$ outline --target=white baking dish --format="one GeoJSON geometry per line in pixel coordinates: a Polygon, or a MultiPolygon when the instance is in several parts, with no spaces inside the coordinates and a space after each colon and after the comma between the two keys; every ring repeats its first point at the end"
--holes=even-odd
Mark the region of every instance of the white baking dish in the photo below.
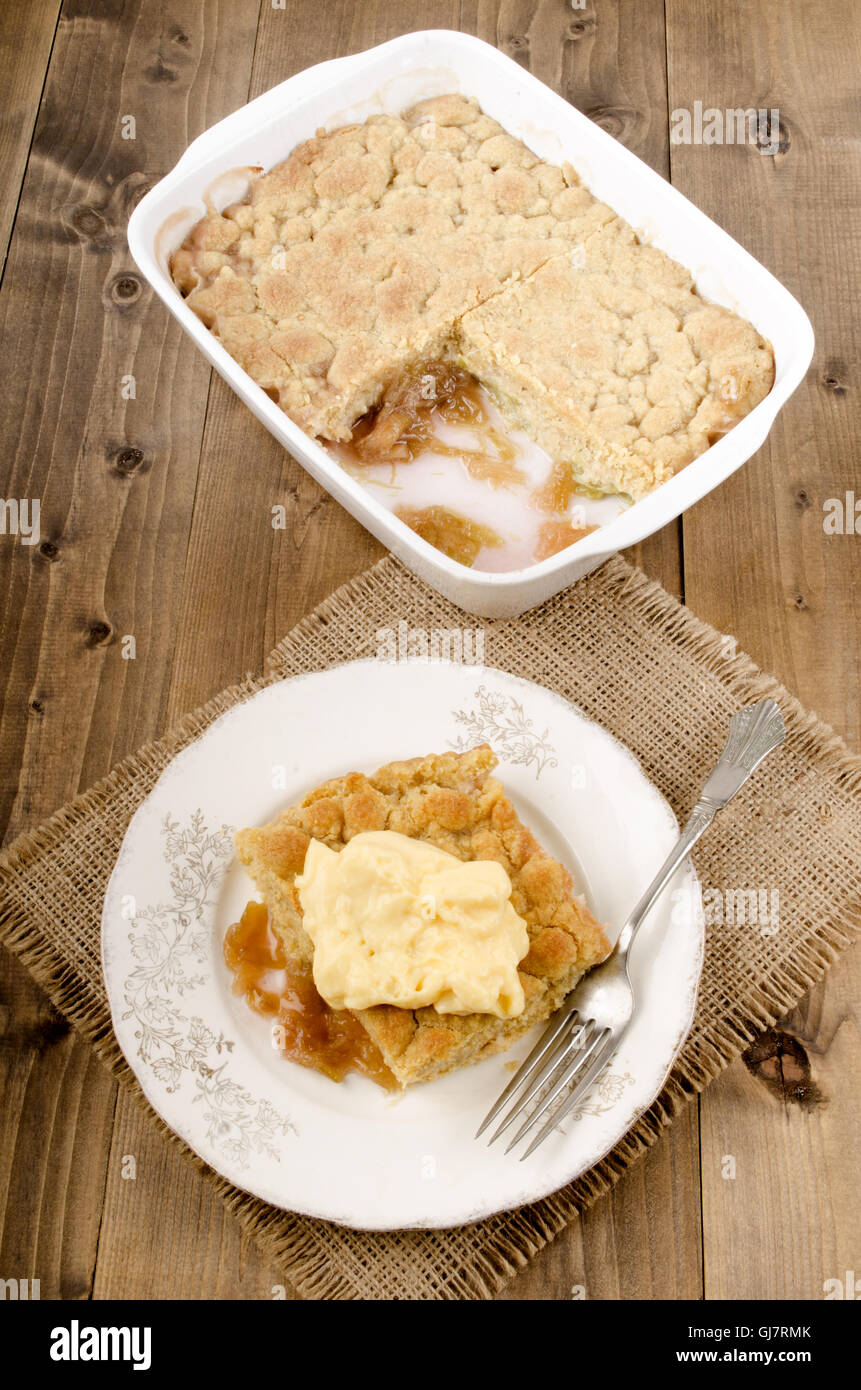
{"type": "Polygon", "coordinates": [[[771,274],[660,176],[514,61],[478,39],[448,30],[411,33],[363,53],[333,60],[297,74],[219,122],[191,144],[174,169],[149,192],[133,213],[128,230],[129,247],[143,275],[217,370],[269,430],[338,501],[419,576],[467,611],[489,617],[511,616],[531,608],[593,569],[611,554],[652,534],[718,485],[760,448],[778,411],[805,375],[813,353],[813,330],[801,306],[771,274]],[[465,569],[423,541],[337,465],[320,444],[294,424],[245,373],[185,304],[168,273],[168,258],[204,211],[206,194],[223,206],[238,195],[220,175],[243,166],[271,167],[319,128],[361,121],[380,111],[396,114],[420,99],[456,90],[475,97],[485,111],[542,157],[556,163],[568,159],[594,194],[617,210],[636,230],[689,269],[703,295],[739,312],[773,343],[776,361],[775,385],[767,398],[728,434],[666,484],[597,531],[549,559],[519,571],[489,574],[465,569]]]}

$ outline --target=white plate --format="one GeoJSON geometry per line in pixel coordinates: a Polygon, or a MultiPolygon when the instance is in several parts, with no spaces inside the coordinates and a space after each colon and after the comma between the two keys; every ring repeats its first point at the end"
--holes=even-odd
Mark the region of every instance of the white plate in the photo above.
{"type": "Polygon", "coordinates": [[[489,742],[499,756],[500,774],[518,810],[548,851],[570,866],[597,916],[617,930],[677,836],[674,815],[627,750],[563,699],[534,684],[482,666],[369,660],[277,683],[227,713],[174,759],[130,824],[106,894],[102,925],[103,965],[116,1036],[151,1105],[190,1146],[227,1179],[277,1206],[359,1228],[447,1227],[544,1197],[589,1168],[616,1143],[656,1096],[691,1023],[704,947],[699,886],[691,865],[683,866],[637,938],[630,965],[642,1006],[623,1045],[579,1113],[525,1162],[472,1139],[479,1121],[535,1038],[531,1034],[508,1053],[392,1098],[358,1075],[339,1085],[281,1058],[271,1045],[269,1024],[232,993],[222,954],[222,937],[254,892],[251,880],[233,857],[231,829],[264,821],[317,784],[351,769],[370,771],[390,760],[489,742]]]}
{"type": "Polygon", "coordinates": [[[801,306],[762,265],[646,164],[513,60],[477,38],[449,30],[408,33],[369,51],[332,60],[303,71],[233,113],[195,139],[175,167],[141,201],[128,223],[129,247],[143,275],[205,356],[259,419],[324,488],[420,577],[466,610],[493,618],[521,613],[565,587],[610,556],[661,528],[723,481],[761,446],[777,413],[804,376],[813,353],[813,330],[801,306]],[[774,345],[776,378],[770,394],[731,431],[662,487],[568,549],[520,571],[491,573],[468,570],[423,541],[286,416],[202,324],[171,282],[167,261],[211,200],[220,208],[239,196],[235,179],[224,179],[225,172],[247,166],[271,167],[322,126],[333,128],[382,112],[398,114],[422,98],[456,90],[476,98],[486,112],[545,160],[571,163],[594,194],[619,212],[638,232],[689,269],[702,293],[748,318],[774,345]]]}

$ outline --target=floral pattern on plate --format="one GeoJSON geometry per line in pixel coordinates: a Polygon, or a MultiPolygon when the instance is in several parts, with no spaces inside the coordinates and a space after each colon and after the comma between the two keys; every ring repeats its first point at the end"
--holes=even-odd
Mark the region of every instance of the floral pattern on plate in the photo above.
{"type": "Polygon", "coordinates": [[[199,807],[191,815],[186,826],[167,814],[162,821],[163,853],[174,900],[138,909],[135,901],[123,904],[133,928],[128,934],[132,957],[137,963],[125,980],[123,1021],[134,1020],[138,1055],[170,1095],[178,1091],[185,1079],[194,1077],[193,1104],[202,1104],[208,1141],[243,1168],[255,1152],[279,1159],[278,1135],[296,1132],[296,1126],[265,1099],[259,1099],[231,1076],[226,1055],[233,1052],[235,1042],[209,1028],[201,1016],[187,1012],[184,1000],[209,982],[211,954],[204,915],[214,904],[214,893],[233,854],[232,830],[225,826],[210,831],[199,807]]]}
{"type": "Polygon", "coordinates": [[[453,719],[465,729],[465,733],[451,743],[453,750],[460,752],[483,742],[489,743],[496,753],[509,764],[528,767],[535,766],[536,781],[546,767],[555,768],[558,764],[556,750],[550,742],[548,728],[541,734],[536,732],[533,720],[527,715],[522,702],[514,697],[490,690],[486,685],[480,685],[475,692],[477,707],[471,710],[451,710],[453,719]]]}

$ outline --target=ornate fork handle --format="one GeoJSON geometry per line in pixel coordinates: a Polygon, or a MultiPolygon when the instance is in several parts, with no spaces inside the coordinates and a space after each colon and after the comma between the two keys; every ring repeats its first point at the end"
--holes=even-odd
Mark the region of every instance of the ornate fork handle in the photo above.
{"type": "Polygon", "coordinates": [[[620,956],[626,953],[639,926],[677,868],[710,825],[716,813],[734,797],[760,763],[785,737],[785,728],[779,708],[772,699],[765,699],[736,713],[731,719],[729,737],[724,751],[709,777],[687,821],[679,839],[630,915],[620,934],[615,953],[620,956]]]}

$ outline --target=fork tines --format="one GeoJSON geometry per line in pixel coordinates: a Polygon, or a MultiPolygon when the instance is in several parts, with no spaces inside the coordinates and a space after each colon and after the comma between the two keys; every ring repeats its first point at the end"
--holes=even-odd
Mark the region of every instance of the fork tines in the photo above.
{"type": "MultiPolygon", "coordinates": [[[[558,1054],[558,1049],[577,1025],[579,1014],[575,1007],[564,1007],[552,1018],[536,1044],[482,1121],[475,1137],[479,1138],[521,1088],[543,1069],[542,1062],[546,1064],[558,1054]]],[[[489,1142],[493,1142],[503,1130],[499,1128],[489,1142]]]]}
{"type": "Polygon", "coordinates": [[[490,1139],[491,1145],[520,1117],[537,1097],[539,1103],[526,1116],[507,1148],[507,1153],[551,1110],[551,1115],[522,1157],[527,1157],[571,1110],[606,1062],[611,1029],[598,1027],[593,1019],[582,1020],[576,1007],[568,1006],[553,1018],[535,1046],[485,1118],[476,1135],[480,1136],[513,1100],[511,1108],[490,1139]],[[555,1104],[573,1082],[576,1089],[553,1111],[555,1104]]]}
{"type": "MultiPolygon", "coordinates": [[[[529,1157],[559,1125],[569,1113],[581,1103],[592,1084],[608,1062],[617,1042],[610,1029],[606,1027],[597,1031],[586,1051],[578,1057],[561,1080],[556,1090],[557,1095],[570,1086],[574,1086],[536,1135],[521,1156],[521,1162],[529,1157]]],[[[528,1131],[547,1108],[543,1103],[529,1118],[510,1145],[509,1149],[528,1131]]]]}

